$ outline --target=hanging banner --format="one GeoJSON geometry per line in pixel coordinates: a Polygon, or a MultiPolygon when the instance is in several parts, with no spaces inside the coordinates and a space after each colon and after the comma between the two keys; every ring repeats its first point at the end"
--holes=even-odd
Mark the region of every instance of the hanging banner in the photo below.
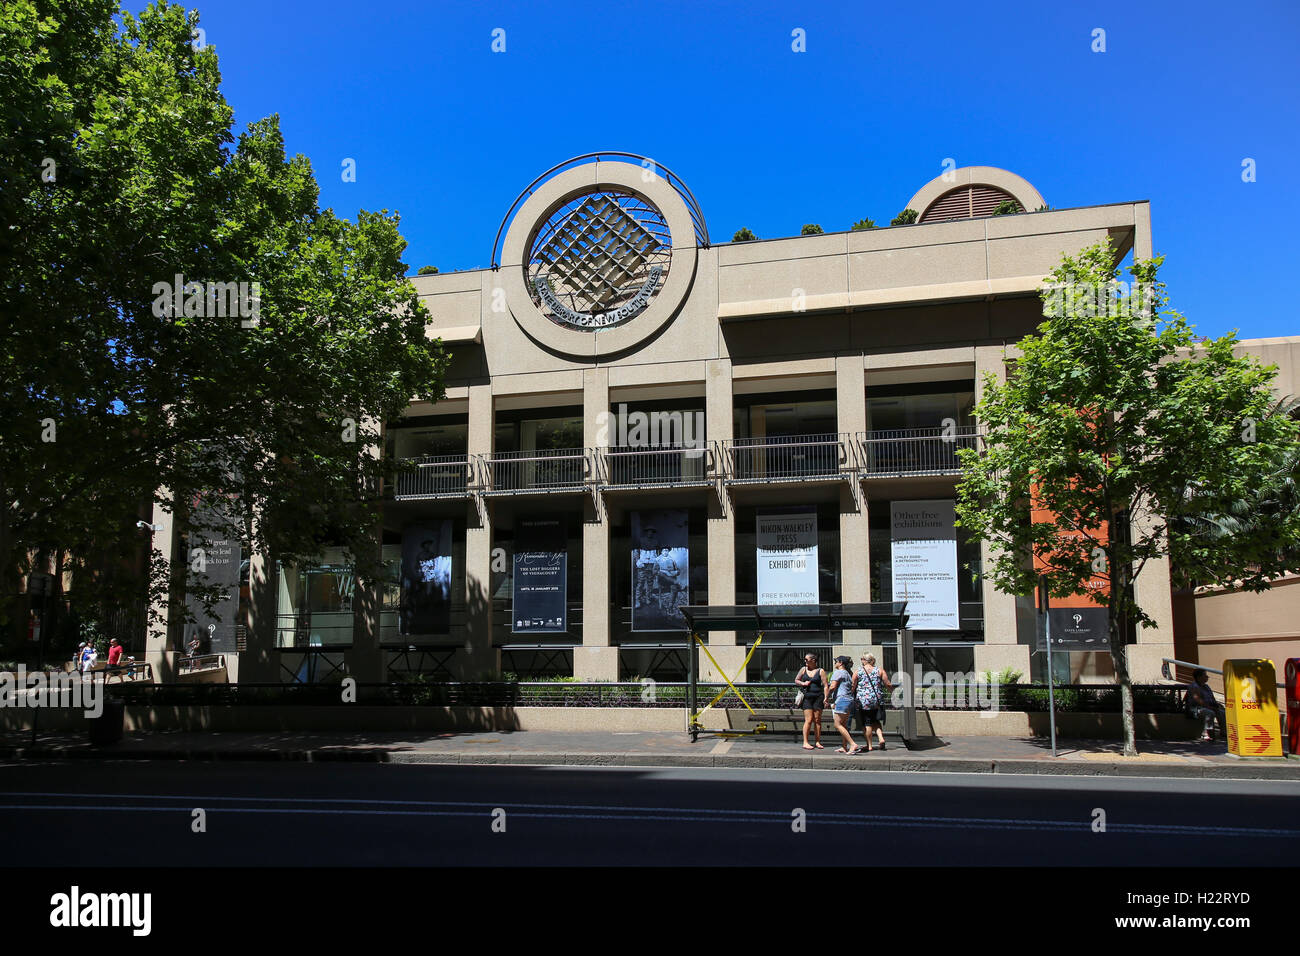
{"type": "MultiPolygon", "coordinates": [[[[239,541],[225,530],[196,530],[190,536],[187,558],[190,580],[195,587],[218,588],[219,596],[210,613],[197,593],[187,594],[186,607],[194,619],[185,624],[184,650],[196,648],[199,654],[232,654],[237,651],[236,632],[240,595],[241,546],[239,541]]],[[[203,496],[195,499],[191,505],[196,522],[220,527],[232,525],[232,508],[203,496]]]]}
{"type": "Polygon", "coordinates": [[[935,500],[895,501],[891,503],[891,558],[892,600],[906,601],[910,630],[960,630],[959,615],[956,538],[954,500],[935,500]]]}
{"type": "Polygon", "coordinates": [[[402,539],[401,595],[399,601],[399,631],[401,635],[445,635],[450,633],[450,616],[452,569],[452,520],[446,519],[441,521],[415,523],[404,527],[402,539]]]}
{"type": "Polygon", "coordinates": [[[688,513],[684,510],[656,510],[631,513],[633,595],[632,600],[632,631],[684,630],[687,624],[679,609],[689,603],[689,536],[688,513]]]}
{"type": "MultiPolygon", "coordinates": [[[[1085,584],[1088,594],[1049,598],[1048,620],[1053,650],[1109,650],[1108,612],[1106,606],[1097,604],[1090,595],[1094,593],[1103,596],[1109,596],[1109,577],[1102,571],[1098,571],[1085,584]]],[[[1078,530],[1062,529],[1057,532],[1060,537],[1072,539],[1089,538],[1094,554],[1102,555],[1101,549],[1108,536],[1108,522],[1102,521],[1097,529],[1087,533],[1078,530]]],[[[1031,521],[1036,522],[1056,522],[1056,516],[1051,510],[1041,507],[1035,498],[1031,503],[1031,521]]],[[[1051,567],[1051,556],[1034,555],[1034,570],[1041,574],[1051,567]]],[[[1037,634],[1037,648],[1042,651],[1047,646],[1043,628],[1040,624],[1037,634]]],[[[1037,608],[1039,598],[1036,590],[1034,603],[1037,608]]],[[[1096,566],[1104,567],[1104,558],[1096,566]]]]}
{"type": "Polygon", "coordinates": [[[567,631],[567,558],[565,526],[560,518],[520,520],[513,559],[513,620],[512,633],[561,633],[567,631]]]}
{"type": "Polygon", "coordinates": [[[756,516],[757,570],[757,605],[819,604],[818,529],[815,509],[802,509],[768,514],[759,512],[756,516]]]}

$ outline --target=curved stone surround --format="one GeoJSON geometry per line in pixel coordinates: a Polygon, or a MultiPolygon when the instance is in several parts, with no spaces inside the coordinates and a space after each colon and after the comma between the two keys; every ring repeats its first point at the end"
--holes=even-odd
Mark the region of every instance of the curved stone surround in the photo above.
{"type": "Polygon", "coordinates": [[[1001,168],[980,166],[958,168],[933,179],[919,190],[904,207],[916,210],[919,218],[923,218],[928,208],[945,195],[953,190],[964,186],[983,185],[994,187],[1013,196],[1026,212],[1034,212],[1046,204],[1041,195],[1034,186],[1022,177],[1001,168]]]}
{"type": "Polygon", "coordinates": [[[510,224],[503,247],[500,280],[511,315],[525,334],[543,347],[568,356],[587,359],[605,357],[633,349],[656,334],[678,314],[694,281],[698,252],[692,218],[684,201],[666,181],[643,167],[624,162],[594,162],[565,171],[542,184],[521,207],[510,224]],[[636,194],[659,210],[669,228],[672,245],[667,279],[642,312],[621,325],[591,330],[568,329],[547,317],[531,299],[525,272],[529,250],[538,230],[556,210],[581,195],[602,190],[623,190],[636,194]]]}

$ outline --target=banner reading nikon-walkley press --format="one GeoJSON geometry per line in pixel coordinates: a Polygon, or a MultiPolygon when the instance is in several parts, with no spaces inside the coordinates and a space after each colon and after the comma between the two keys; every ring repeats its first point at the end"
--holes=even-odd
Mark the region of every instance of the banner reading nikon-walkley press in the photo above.
{"type": "Polygon", "coordinates": [[[401,593],[399,603],[399,634],[404,635],[444,635],[450,633],[450,616],[452,569],[452,521],[448,519],[442,521],[420,522],[408,525],[403,530],[402,545],[401,593]]]}
{"type": "Polygon", "coordinates": [[[512,633],[561,633],[567,631],[567,557],[565,526],[560,518],[520,520],[513,561],[513,596],[512,633]]]}
{"type": "Polygon", "coordinates": [[[816,510],[811,508],[756,515],[756,563],[757,605],[819,604],[818,533],[816,510]]]}
{"type": "Polygon", "coordinates": [[[637,631],[679,630],[687,627],[679,608],[689,603],[689,531],[687,511],[678,509],[633,512],[631,516],[633,593],[632,598],[632,630],[637,631]]]}

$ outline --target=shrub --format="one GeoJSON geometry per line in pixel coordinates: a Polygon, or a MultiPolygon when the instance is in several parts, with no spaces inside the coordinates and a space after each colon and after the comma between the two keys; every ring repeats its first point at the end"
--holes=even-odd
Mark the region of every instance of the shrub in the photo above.
{"type": "Polygon", "coordinates": [[[864,218],[854,223],[852,227],[852,231],[858,231],[878,228],[871,218],[864,218]]]}
{"type": "Polygon", "coordinates": [[[738,242],[753,241],[758,238],[748,227],[743,227],[737,231],[733,236],[732,242],[738,242]]]}
{"type": "Polygon", "coordinates": [[[817,224],[805,224],[801,230],[801,235],[820,235],[824,232],[821,226],[817,224]]]}
{"type": "Polygon", "coordinates": [[[890,222],[892,226],[909,224],[913,224],[917,222],[919,215],[916,210],[909,208],[903,211],[890,222]]]}
{"type": "Polygon", "coordinates": [[[1014,200],[1006,200],[998,204],[991,215],[997,216],[1018,214],[1023,211],[1018,202],[1014,200]]]}

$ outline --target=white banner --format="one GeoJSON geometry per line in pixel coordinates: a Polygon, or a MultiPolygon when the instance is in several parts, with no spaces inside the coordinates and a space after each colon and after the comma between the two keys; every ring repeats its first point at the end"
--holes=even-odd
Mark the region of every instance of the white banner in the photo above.
{"type": "Polygon", "coordinates": [[[757,605],[819,604],[819,590],[816,512],[807,511],[756,515],[757,563],[757,605]]]}
{"type": "Polygon", "coordinates": [[[891,502],[891,556],[893,601],[907,601],[908,627],[914,630],[959,630],[956,534],[954,500],[916,500],[891,502]]]}

